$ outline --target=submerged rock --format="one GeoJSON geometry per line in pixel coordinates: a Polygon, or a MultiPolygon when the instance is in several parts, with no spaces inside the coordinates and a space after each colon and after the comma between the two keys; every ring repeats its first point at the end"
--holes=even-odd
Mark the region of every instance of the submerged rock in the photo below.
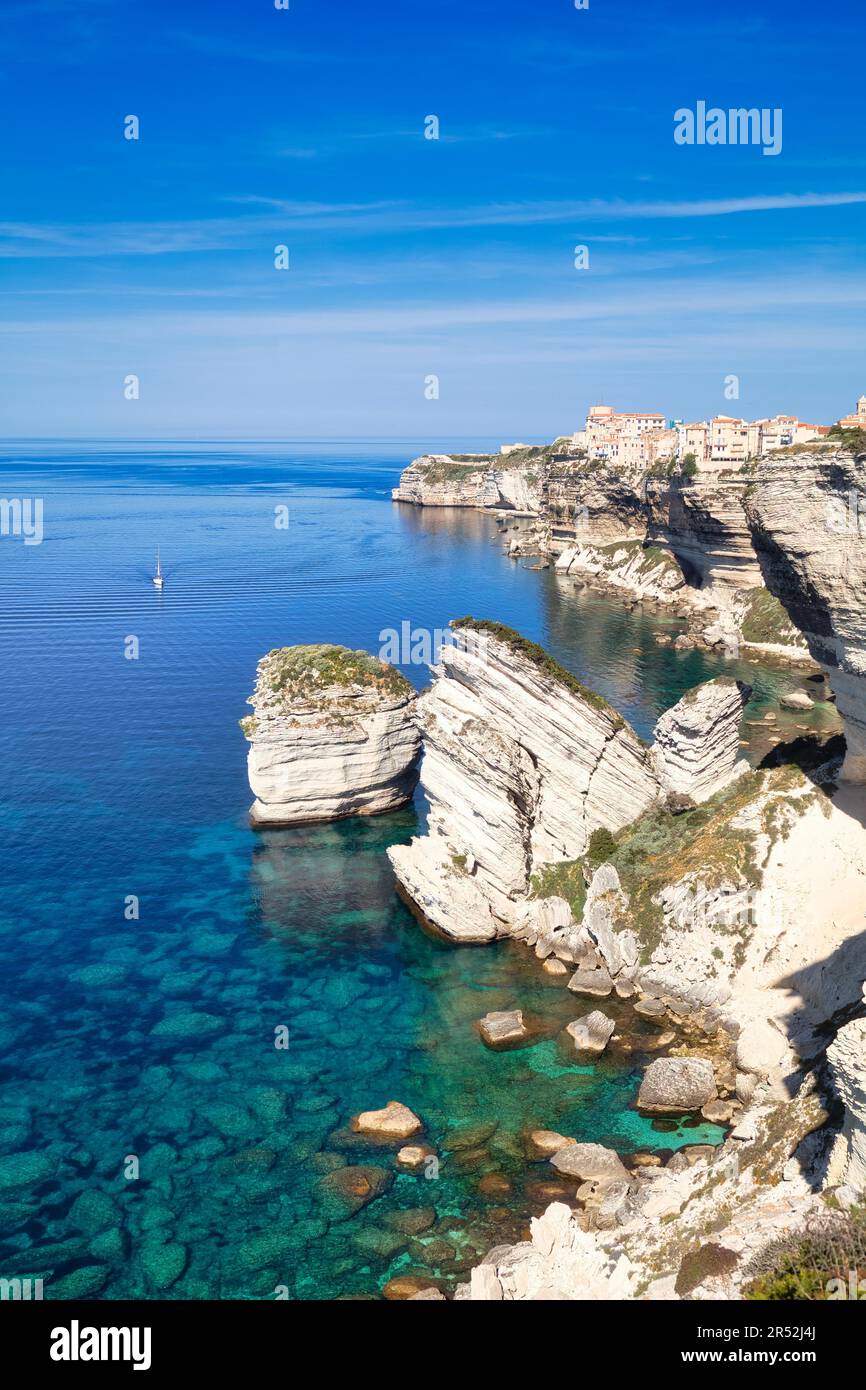
{"type": "Polygon", "coordinates": [[[120,1212],[113,1198],[99,1189],[90,1189],[79,1194],[69,1211],[69,1221],[73,1227],[90,1235],[95,1235],[110,1226],[120,1224],[120,1212]]]}
{"type": "Polygon", "coordinates": [[[543,971],[547,974],[554,977],[564,977],[569,973],[567,965],[561,960],[555,957],[550,957],[543,962],[543,971]]]}
{"type": "Polygon", "coordinates": [[[389,1101],[382,1110],[362,1112],[352,1119],[351,1127],[354,1132],[371,1136],[379,1136],[389,1140],[410,1138],[421,1131],[423,1127],[421,1120],[406,1106],[396,1101],[389,1101]]]}
{"type": "Polygon", "coordinates": [[[206,1012],[196,1011],[189,1011],[169,1015],[156,1024],[151,1030],[151,1036],[158,1038],[173,1039],[184,1039],[194,1037],[207,1037],[223,1030],[226,1026],[224,1020],[206,1012]]]}
{"type": "Polygon", "coordinates": [[[353,815],[371,815],[391,810],[410,801],[416,782],[420,740],[414,717],[416,695],[412,686],[396,669],[364,652],[326,644],[275,649],[259,662],[255,692],[249,701],[256,712],[240,722],[249,741],[248,776],[256,799],[250,813],[254,825],[283,825],[331,820],[353,815]]]}
{"type": "Polygon", "coordinates": [[[80,1267],[50,1282],[50,1291],[52,1299],[60,1299],[73,1301],[92,1297],[102,1290],[110,1277],[111,1271],[108,1265],[89,1265],[80,1267]]]}
{"type": "Polygon", "coordinates": [[[531,1130],[528,1136],[528,1143],[530,1151],[535,1157],[547,1157],[560,1152],[569,1145],[574,1144],[575,1140],[562,1135],[557,1132],[548,1130],[531,1130]]]}
{"type": "Polygon", "coordinates": [[[381,1222],[387,1227],[407,1236],[416,1236],[434,1225],[437,1218],[435,1209],[431,1207],[401,1209],[385,1213],[381,1222]]]}
{"type": "Polygon", "coordinates": [[[525,1040],[529,1035],[522,1011],[516,1008],[515,1010],[489,1013],[479,1021],[478,1026],[482,1038],[487,1046],[494,1049],[508,1046],[525,1040]]]}
{"type": "Polygon", "coordinates": [[[384,1285],[382,1292],[385,1299],[391,1301],[403,1301],[416,1298],[420,1294],[429,1295],[440,1292],[437,1283],[425,1276],[412,1274],[397,1275],[384,1285]]]}
{"type": "Polygon", "coordinates": [[[511,1195],[513,1191],[513,1185],[509,1179],[500,1173],[490,1173],[483,1176],[479,1181],[477,1191],[483,1199],[493,1201],[500,1201],[511,1195]]]}
{"type": "Polygon", "coordinates": [[[612,1150],[596,1143],[571,1143],[550,1158],[551,1165],[559,1172],[584,1182],[602,1179],[616,1181],[628,1181],[628,1172],[617,1154],[612,1150]]]}
{"type": "Polygon", "coordinates": [[[600,1011],[596,1010],[568,1024],[565,1030],[572,1040],[577,1051],[600,1053],[604,1051],[615,1030],[615,1023],[600,1011]]]}
{"type": "Polygon", "coordinates": [[[350,1216],[374,1200],[393,1184],[393,1174],[384,1169],[371,1165],[348,1165],[326,1175],[319,1180],[318,1189],[328,1214],[336,1220],[350,1216]]]}
{"type": "Polygon", "coordinates": [[[56,1170],[56,1161],[48,1154],[38,1150],[24,1151],[0,1156],[0,1192],[12,1191],[18,1188],[29,1186],[42,1182],[53,1176],[56,1170]]]}
{"type": "Polygon", "coordinates": [[[387,1261],[407,1245],[407,1237],[399,1232],[372,1227],[366,1227],[352,1233],[350,1238],[353,1246],[366,1258],[382,1261],[387,1261]]]}
{"type": "Polygon", "coordinates": [[[613,982],[607,971],[603,969],[595,970],[578,970],[573,974],[568,983],[568,989],[574,993],[591,997],[607,997],[613,992],[613,982]]]}
{"type": "Polygon", "coordinates": [[[443,1143],[444,1149],[449,1152],[466,1152],[480,1149],[496,1132],[498,1128],[498,1121],[477,1121],[458,1125],[448,1130],[443,1143]]]}
{"type": "Polygon", "coordinates": [[[178,1243],[171,1242],[163,1244],[154,1240],[145,1244],[141,1253],[141,1264],[150,1284],[158,1291],[168,1288],[175,1283],[185,1270],[188,1258],[187,1248],[178,1243]]]}
{"type": "Polygon", "coordinates": [[[431,1158],[435,1158],[435,1150],[427,1144],[413,1144],[401,1148],[396,1154],[395,1163],[398,1168],[405,1171],[417,1171],[425,1168],[431,1158]]]}
{"type": "Polygon", "coordinates": [[[646,1070],[638,1095],[638,1108],[646,1113],[659,1114],[674,1114],[700,1110],[716,1097],[716,1085],[712,1063],[705,1057],[668,1057],[654,1060],[646,1070]]]}

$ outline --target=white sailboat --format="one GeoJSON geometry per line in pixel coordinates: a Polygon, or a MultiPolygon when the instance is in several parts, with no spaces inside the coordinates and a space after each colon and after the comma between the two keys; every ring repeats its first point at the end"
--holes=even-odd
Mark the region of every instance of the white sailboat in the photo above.
{"type": "Polygon", "coordinates": [[[161,572],[159,548],[157,548],[156,559],[156,571],[152,582],[157,589],[162,589],[164,584],[164,579],[161,572]]]}

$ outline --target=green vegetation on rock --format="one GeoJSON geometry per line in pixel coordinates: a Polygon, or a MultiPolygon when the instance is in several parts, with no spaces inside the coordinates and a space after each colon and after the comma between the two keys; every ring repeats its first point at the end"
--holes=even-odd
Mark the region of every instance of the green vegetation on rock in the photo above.
{"type": "Polygon", "coordinates": [[[798,635],[780,601],[765,588],[755,588],[748,593],[741,628],[743,638],[746,642],[789,645],[797,641],[798,635]]]}
{"type": "Polygon", "coordinates": [[[540,899],[555,897],[563,898],[569,905],[575,920],[579,922],[582,918],[586,896],[586,886],[583,874],[582,860],[562,862],[545,866],[531,879],[530,893],[533,898],[540,899]]]}
{"type": "MultiPolygon", "coordinates": [[[[804,780],[798,768],[788,767],[748,773],[704,803],[676,813],[657,806],[609,839],[591,839],[585,858],[546,867],[532,879],[533,897],[561,896],[571,904],[577,921],[581,919],[585,897],[584,875],[606,861],[613,865],[630,900],[628,922],[640,938],[642,962],[646,963],[659,943],[665,922],[663,908],[654,900],[662,890],[688,877],[710,892],[726,884],[759,887],[764,867],[757,861],[755,831],[732,824],[758,796],[775,793],[786,801],[803,786],[806,799],[820,794],[804,780]],[[604,845],[603,859],[595,857],[604,845]]],[[[737,938],[733,949],[741,955],[750,929],[747,922],[717,926],[737,938]]],[[[784,831],[765,807],[762,827],[775,841],[784,831]]],[[[790,803],[802,812],[802,800],[790,803]]]]}
{"type": "Polygon", "coordinates": [[[687,1296],[707,1279],[730,1273],[738,1264],[738,1254],[718,1244],[710,1242],[702,1245],[697,1249],[687,1253],[681,1261],[675,1284],[675,1290],[682,1297],[687,1296]]]}
{"type": "Polygon", "coordinates": [[[597,547],[599,553],[609,556],[625,551],[631,560],[639,554],[643,557],[639,568],[644,573],[662,566],[664,569],[674,571],[681,576],[680,567],[669,551],[659,546],[645,543],[639,539],[628,539],[610,543],[597,547]]]}
{"type": "Polygon", "coordinates": [[[616,841],[610,830],[604,827],[598,827],[592,833],[589,839],[586,854],[587,861],[594,870],[602,863],[606,862],[615,851],[616,847],[616,841]]]}
{"type": "Polygon", "coordinates": [[[855,1271],[855,1298],[866,1298],[857,1287],[866,1270],[866,1210],[860,1206],[847,1214],[829,1212],[824,1223],[808,1231],[800,1231],[772,1243],[753,1261],[750,1270],[754,1276],[743,1292],[746,1299],[758,1301],[820,1301],[851,1297],[850,1272],[855,1271]]]}
{"type": "Polygon", "coordinates": [[[276,649],[263,658],[259,669],[264,682],[271,691],[282,693],[289,702],[296,697],[315,696],[331,689],[357,687],[375,689],[394,696],[411,694],[413,689],[409,681],[396,669],[367,652],[330,644],[312,644],[276,649]]]}
{"type": "Polygon", "coordinates": [[[777,459],[793,455],[816,455],[820,456],[835,452],[843,452],[858,455],[866,454],[866,430],[858,428],[843,428],[833,425],[827,434],[813,441],[792,445],[769,451],[766,457],[777,459]]]}
{"type": "Polygon", "coordinates": [[[828,435],[824,437],[829,444],[852,454],[861,454],[866,453],[866,431],[860,428],[843,428],[839,426],[832,426],[829,431],[828,435]]]}
{"type": "Polygon", "coordinates": [[[461,484],[470,480],[479,474],[488,471],[493,461],[492,457],[469,459],[464,456],[456,456],[451,459],[430,459],[417,466],[417,470],[421,475],[425,483],[435,486],[450,483],[461,484]]]}
{"type": "MultiPolygon", "coordinates": [[[[584,450],[577,450],[569,437],[563,436],[546,445],[527,446],[511,450],[504,454],[455,454],[439,457],[427,457],[413,465],[427,484],[463,483],[492,468],[509,469],[529,464],[541,464],[565,458],[575,461],[586,457],[584,450]]],[[[527,481],[534,484],[540,476],[536,470],[526,475],[527,481]]]]}

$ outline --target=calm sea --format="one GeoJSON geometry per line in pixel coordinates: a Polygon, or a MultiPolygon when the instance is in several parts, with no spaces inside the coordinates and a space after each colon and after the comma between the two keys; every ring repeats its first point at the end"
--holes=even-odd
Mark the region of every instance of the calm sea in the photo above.
{"type": "MultiPolygon", "coordinates": [[[[3,715],[0,725],[2,860],[0,864],[0,1275],[43,1278],[45,1297],[327,1297],[375,1293],[394,1273],[424,1273],[451,1285],[493,1242],[521,1235],[528,1212],[543,1208],[546,1165],[526,1166],[520,1135],[526,1125],[554,1128],[630,1151],[719,1137],[711,1126],[664,1131],[632,1110],[639,1069],[631,1057],[575,1067],[556,1041],[575,1004],[517,947],[451,948],[427,939],[395,896],[384,849],[417,828],[416,808],[374,820],[254,835],[247,826],[246,746],[238,726],[260,656],[275,646],[325,640],[378,651],[385,628],[435,631],[460,614],[497,618],[540,642],[621,710],[643,735],[686,687],[722,668],[720,660],[657,645],[652,621],[504,557],[492,519],[471,513],[419,511],[389,501],[401,468],[426,446],[422,442],[366,446],[24,444],[0,450],[0,497],[42,499],[43,543],[0,537],[3,715]],[[391,1152],[358,1148],[345,1128],[353,1113],[396,1098],[418,1110],[442,1159],[438,1175],[395,1175],[391,1152]],[[536,1047],[502,1055],[484,1051],[472,1023],[491,1008],[521,1005],[544,1024],[536,1047]],[[346,1163],[365,1165],[377,1199],[361,1205],[338,1178],[346,1163]],[[158,545],[167,582],[161,594],[150,583],[158,545]]],[[[758,710],[781,678],[750,664],[758,710]]],[[[419,687],[429,680],[424,667],[405,668],[419,687]]]]}

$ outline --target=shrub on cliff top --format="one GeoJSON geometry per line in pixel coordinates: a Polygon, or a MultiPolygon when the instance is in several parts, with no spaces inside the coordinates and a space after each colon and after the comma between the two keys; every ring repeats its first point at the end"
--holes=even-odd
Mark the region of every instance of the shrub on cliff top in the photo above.
{"type": "Polygon", "coordinates": [[[854,1298],[866,1297],[858,1288],[860,1280],[866,1278],[866,1211],[859,1206],[847,1214],[830,1212],[804,1228],[769,1244],[751,1261],[748,1271],[753,1277],[743,1290],[745,1299],[760,1301],[822,1301],[838,1298],[850,1298],[852,1294],[852,1271],[854,1298]]]}
{"type": "Polygon", "coordinates": [[[586,857],[590,865],[594,868],[607,861],[616,849],[616,841],[610,830],[604,827],[598,827],[592,832],[587,846],[586,857]]]}
{"type": "Polygon", "coordinates": [[[422,476],[425,482],[430,485],[439,485],[449,483],[462,484],[487,471],[493,463],[493,457],[483,457],[455,456],[449,459],[432,459],[419,465],[417,470],[422,476]]]}
{"type": "Polygon", "coordinates": [[[738,1264],[738,1256],[734,1251],[715,1243],[708,1243],[686,1254],[681,1261],[675,1284],[675,1290],[682,1297],[687,1297],[696,1288],[708,1278],[716,1277],[732,1272],[738,1264]]]}
{"type": "Polygon", "coordinates": [[[363,650],[355,650],[332,644],[310,644],[272,650],[261,662],[261,672],[268,687],[289,697],[316,694],[334,687],[362,687],[375,688],[394,696],[412,693],[412,685],[398,670],[363,650]]]}

